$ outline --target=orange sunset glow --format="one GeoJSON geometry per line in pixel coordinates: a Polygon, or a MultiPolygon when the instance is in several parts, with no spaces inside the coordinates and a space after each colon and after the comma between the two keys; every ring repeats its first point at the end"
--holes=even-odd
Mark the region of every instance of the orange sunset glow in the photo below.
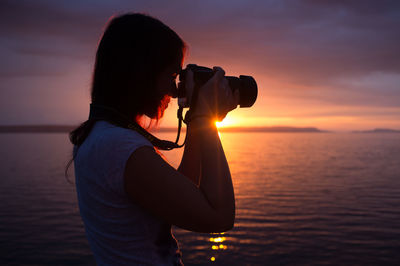
{"type": "Polygon", "coordinates": [[[237,119],[232,116],[228,116],[230,117],[225,117],[222,121],[218,122],[219,121],[215,122],[217,127],[219,128],[228,127],[242,127],[246,124],[237,119]]]}

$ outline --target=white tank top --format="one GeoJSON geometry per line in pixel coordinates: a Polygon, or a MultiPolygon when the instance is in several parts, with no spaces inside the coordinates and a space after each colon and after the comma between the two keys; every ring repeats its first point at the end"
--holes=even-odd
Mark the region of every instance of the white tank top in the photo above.
{"type": "Polygon", "coordinates": [[[89,244],[98,265],[182,265],[181,255],[176,241],[171,232],[171,225],[158,219],[136,204],[129,198],[124,189],[124,173],[125,165],[132,152],[143,145],[153,147],[151,143],[141,135],[133,130],[121,128],[104,121],[98,121],[84,142],[79,148],[74,162],[77,193],[80,211],[89,244]]]}

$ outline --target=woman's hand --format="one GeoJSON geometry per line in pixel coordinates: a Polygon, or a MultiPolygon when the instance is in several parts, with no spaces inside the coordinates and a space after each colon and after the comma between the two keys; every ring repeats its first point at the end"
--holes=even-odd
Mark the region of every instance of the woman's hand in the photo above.
{"type": "MultiPolygon", "coordinates": [[[[233,92],[229,85],[228,80],[224,77],[225,73],[223,69],[219,67],[214,67],[213,69],[215,72],[214,76],[210,79],[200,88],[196,105],[196,109],[192,115],[195,116],[210,116],[218,120],[218,121],[222,121],[228,112],[237,108],[239,101],[239,93],[238,89],[233,92]]],[[[191,92],[194,85],[193,78],[193,72],[189,70],[187,76],[187,90],[191,92]]]]}

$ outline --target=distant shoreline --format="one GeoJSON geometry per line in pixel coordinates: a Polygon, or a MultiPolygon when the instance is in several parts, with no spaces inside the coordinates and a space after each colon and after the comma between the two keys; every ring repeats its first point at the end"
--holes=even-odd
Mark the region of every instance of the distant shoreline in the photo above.
{"type": "Polygon", "coordinates": [[[280,133],[325,133],[330,131],[328,131],[320,130],[320,129],[312,127],[300,128],[302,127],[290,127],[275,126],[271,127],[231,127],[219,128],[218,130],[221,132],[258,132],[275,133],[273,132],[280,133]]]}
{"type": "MultiPolygon", "coordinates": [[[[66,125],[0,125],[0,133],[67,133],[71,131],[76,128],[76,126],[66,125]]],[[[218,128],[219,132],[288,132],[299,133],[303,132],[312,133],[324,133],[330,131],[324,131],[317,128],[311,127],[299,128],[301,127],[289,127],[276,126],[272,127],[236,127],[218,128]]],[[[150,132],[176,132],[178,128],[162,128],[162,127],[150,132]]],[[[181,131],[185,131],[184,127],[181,131]]]]}
{"type": "Polygon", "coordinates": [[[358,131],[352,131],[352,133],[400,133],[400,130],[389,129],[377,128],[372,130],[358,131]]]}

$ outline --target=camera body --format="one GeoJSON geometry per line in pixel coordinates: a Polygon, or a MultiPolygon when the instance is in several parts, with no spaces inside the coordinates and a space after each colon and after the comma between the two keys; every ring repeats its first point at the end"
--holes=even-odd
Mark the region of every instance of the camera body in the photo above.
{"type": "MultiPolygon", "coordinates": [[[[202,66],[199,66],[195,64],[189,64],[186,68],[181,71],[179,75],[179,85],[177,90],[172,97],[178,98],[178,105],[182,107],[190,107],[191,96],[189,92],[186,91],[186,74],[188,70],[192,70],[193,74],[194,86],[193,91],[197,90],[207,82],[215,73],[213,69],[202,66]]],[[[239,90],[240,99],[239,104],[241,108],[246,107],[251,107],[255,102],[257,98],[258,91],[257,84],[254,78],[250,76],[240,75],[239,77],[229,76],[224,77],[228,80],[229,86],[232,90],[232,91],[239,90]]]]}

